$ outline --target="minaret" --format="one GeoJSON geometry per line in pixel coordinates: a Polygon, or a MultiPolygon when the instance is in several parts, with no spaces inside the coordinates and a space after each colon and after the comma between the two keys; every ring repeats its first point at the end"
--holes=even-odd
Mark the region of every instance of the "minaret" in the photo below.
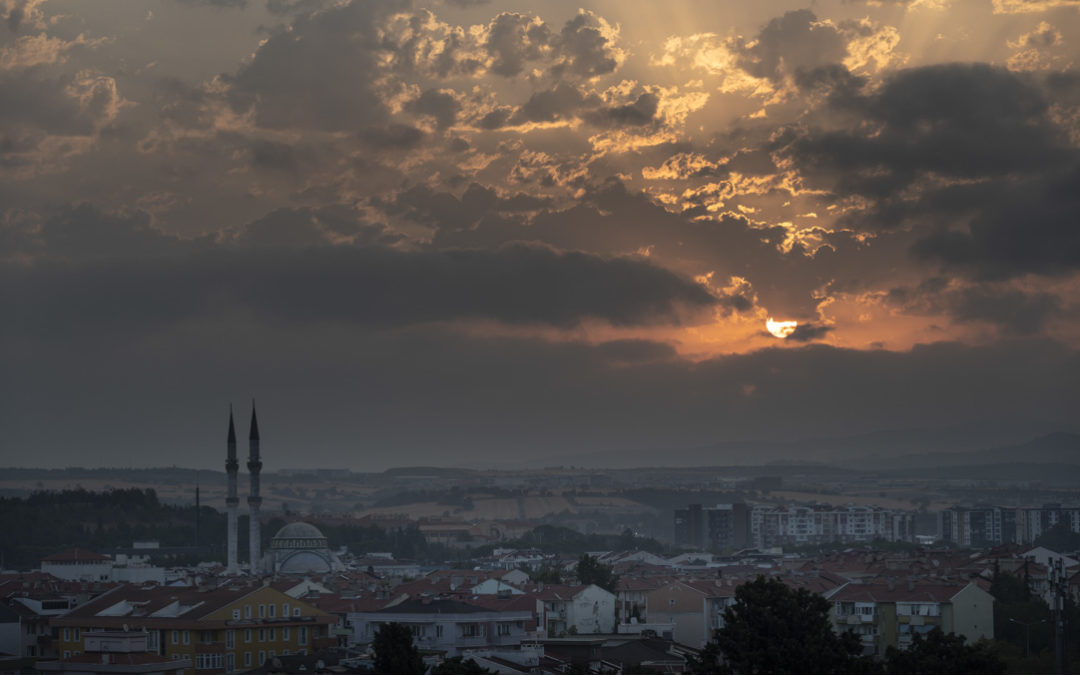
{"type": "Polygon", "coordinates": [[[201,508],[200,499],[200,490],[198,472],[196,469],[195,507],[194,538],[194,543],[196,548],[199,547],[200,512],[201,508]]]}
{"type": "Polygon", "coordinates": [[[260,533],[260,510],[261,504],[259,475],[262,467],[259,451],[259,436],[256,411],[253,400],[251,423],[249,438],[249,457],[247,465],[250,475],[250,492],[248,500],[250,514],[249,529],[249,539],[250,571],[252,575],[258,575],[261,556],[260,533]]]}
{"type": "Polygon", "coordinates": [[[230,405],[229,423],[227,441],[227,459],[226,463],[227,479],[227,496],[226,500],[227,512],[227,574],[235,576],[238,572],[238,505],[239,501],[237,493],[238,468],[236,435],[234,425],[232,409],[230,405]]]}

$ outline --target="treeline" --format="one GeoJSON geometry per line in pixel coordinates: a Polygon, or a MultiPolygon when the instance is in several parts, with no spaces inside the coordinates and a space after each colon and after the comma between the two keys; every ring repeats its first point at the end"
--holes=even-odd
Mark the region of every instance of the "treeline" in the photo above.
{"type": "MultiPolygon", "coordinates": [[[[70,547],[78,547],[97,551],[131,547],[134,541],[148,540],[157,541],[164,547],[191,547],[196,545],[196,509],[194,505],[180,506],[160,503],[155,490],[132,488],[94,492],[80,489],[52,492],[38,491],[24,498],[0,498],[0,549],[7,569],[29,569],[37,566],[42,558],[70,547]]],[[[212,551],[223,548],[226,524],[223,514],[204,506],[199,509],[199,543],[212,551]]],[[[209,551],[207,557],[214,557],[209,551]]]]}
{"type": "Polygon", "coordinates": [[[665,546],[654,539],[635,536],[633,532],[627,529],[620,534],[583,534],[570,528],[545,524],[535,528],[521,537],[501,544],[504,548],[534,548],[546,553],[574,554],[578,555],[593,551],[616,550],[640,550],[660,554],[665,553],[665,546]]]}

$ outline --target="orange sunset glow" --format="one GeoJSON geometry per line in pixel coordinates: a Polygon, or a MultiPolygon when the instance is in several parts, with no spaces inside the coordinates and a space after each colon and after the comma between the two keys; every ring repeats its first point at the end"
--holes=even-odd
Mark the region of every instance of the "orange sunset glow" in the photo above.
{"type": "MultiPolygon", "coordinates": [[[[836,435],[896,428],[1073,425],[1080,378],[1080,3],[1073,0],[824,0],[816,2],[409,0],[0,0],[0,264],[4,276],[0,423],[6,449],[40,441],[61,467],[86,443],[118,463],[131,461],[127,424],[174,430],[187,418],[220,413],[218,402],[258,395],[288,427],[279,436],[333,463],[353,443],[422,463],[443,452],[470,462],[508,452],[614,453],[618,448],[704,447],[722,440],[836,435]]],[[[190,428],[162,441],[161,456],[200,445],[190,428]]]]}

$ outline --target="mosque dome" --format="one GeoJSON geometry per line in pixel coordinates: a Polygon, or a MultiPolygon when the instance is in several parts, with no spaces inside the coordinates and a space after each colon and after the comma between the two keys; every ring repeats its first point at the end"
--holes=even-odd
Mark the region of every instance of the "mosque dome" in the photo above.
{"type": "Polygon", "coordinates": [[[328,548],[328,540],[318,528],[306,522],[293,522],[282,527],[271,540],[271,550],[274,558],[275,570],[280,573],[319,573],[331,571],[334,567],[334,559],[328,548]]]}
{"type": "Polygon", "coordinates": [[[324,547],[326,544],[326,538],[318,528],[306,522],[294,522],[286,525],[279,530],[273,538],[273,542],[289,540],[316,540],[321,541],[324,547]]]}

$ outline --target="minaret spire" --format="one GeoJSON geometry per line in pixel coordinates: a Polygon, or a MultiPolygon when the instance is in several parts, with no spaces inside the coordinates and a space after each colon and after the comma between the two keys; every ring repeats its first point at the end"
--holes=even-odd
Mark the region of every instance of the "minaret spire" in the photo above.
{"type": "Polygon", "coordinates": [[[238,468],[237,451],[237,442],[232,407],[230,403],[228,432],[227,439],[227,459],[226,463],[227,479],[227,496],[226,500],[227,512],[227,574],[234,575],[238,573],[238,507],[239,501],[237,493],[238,468]]]}
{"type": "Polygon", "coordinates": [[[260,458],[260,443],[255,404],[253,399],[251,424],[249,436],[249,456],[247,464],[250,476],[250,492],[248,500],[250,514],[249,527],[249,541],[250,571],[252,575],[260,574],[259,565],[261,557],[260,530],[260,509],[261,505],[260,486],[260,473],[262,466],[260,458]]]}

